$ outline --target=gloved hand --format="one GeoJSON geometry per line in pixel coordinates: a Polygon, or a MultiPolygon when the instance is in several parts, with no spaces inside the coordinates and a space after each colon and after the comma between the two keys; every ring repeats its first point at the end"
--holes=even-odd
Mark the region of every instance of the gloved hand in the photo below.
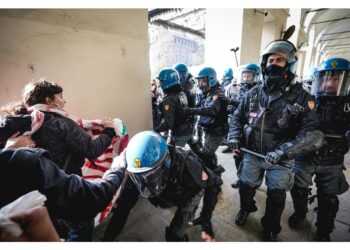
{"type": "Polygon", "coordinates": [[[270,164],[275,165],[284,158],[285,155],[283,151],[279,150],[275,150],[277,151],[267,153],[265,157],[265,161],[270,164]]]}
{"type": "Polygon", "coordinates": [[[207,241],[215,241],[215,236],[212,227],[211,221],[206,220],[205,218],[200,216],[192,221],[193,222],[189,222],[189,225],[192,226],[201,225],[201,236],[202,240],[207,241]]]}
{"type": "Polygon", "coordinates": [[[240,141],[236,139],[232,138],[234,139],[230,139],[228,142],[229,147],[233,150],[239,150],[240,146],[240,141]]]}

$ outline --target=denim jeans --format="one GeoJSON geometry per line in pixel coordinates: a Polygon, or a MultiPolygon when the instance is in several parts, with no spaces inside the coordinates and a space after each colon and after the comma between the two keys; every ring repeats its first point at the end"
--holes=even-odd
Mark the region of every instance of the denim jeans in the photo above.
{"type": "MultiPolygon", "coordinates": [[[[280,166],[274,166],[266,163],[264,159],[254,156],[248,153],[245,153],[243,159],[243,165],[241,171],[238,175],[239,179],[244,183],[248,184],[249,186],[257,188],[262,184],[263,178],[265,173],[265,178],[266,184],[269,190],[277,189],[290,190],[294,182],[294,170],[280,166]]],[[[289,161],[290,164],[294,166],[293,161],[289,161]]]]}

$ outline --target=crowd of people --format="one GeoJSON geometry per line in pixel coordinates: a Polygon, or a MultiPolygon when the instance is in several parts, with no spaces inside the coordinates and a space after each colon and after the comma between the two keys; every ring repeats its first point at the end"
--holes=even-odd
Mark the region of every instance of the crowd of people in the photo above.
{"type": "Polygon", "coordinates": [[[233,220],[238,227],[245,225],[251,213],[258,210],[254,197],[257,189],[262,185],[264,177],[267,188],[265,214],[261,219],[262,241],[277,241],[281,229],[281,217],[285,207],[286,195],[290,190],[295,212],[289,216],[288,225],[293,229],[299,229],[308,211],[309,188],[316,182],[318,207],[316,241],[330,241],[339,204],[338,196],[350,189],[344,174],[344,155],[348,152],[350,143],[350,62],[341,58],[330,58],[320,64],[303,83],[296,81],[297,48],[288,40],[276,40],[269,43],[261,55],[259,64],[250,63],[240,67],[238,77],[234,78],[232,68],[227,68],[220,82],[214,67],[204,67],[193,77],[186,64],[179,63],[170,68],[161,69],[157,78],[151,80],[153,131],[142,131],[133,136],[124,151],[114,158],[110,168],[99,180],[86,180],[82,178],[81,167],[86,159],[91,162],[105,151],[111,144],[116,134],[112,119],[107,117],[101,121],[101,134],[93,138],[74,120],[64,110],[63,89],[56,83],[44,80],[33,82],[25,86],[22,104],[4,117],[0,127],[0,167],[3,173],[0,185],[0,208],[32,190],[38,190],[47,196],[46,207],[9,217],[29,230],[18,238],[0,233],[0,240],[49,241],[93,241],[94,216],[106,208],[119,188],[123,188],[114,205],[111,217],[101,241],[114,241],[123,229],[130,213],[137,202],[140,195],[148,199],[154,206],[162,208],[177,207],[174,216],[164,233],[166,241],[191,241],[186,231],[189,226],[200,225],[202,241],[215,241],[212,219],[223,182],[221,176],[225,169],[219,164],[216,152],[221,144],[228,145],[222,153],[233,153],[232,165],[236,165],[238,178],[232,184],[232,188],[238,188],[240,200],[238,213],[233,220]],[[32,230],[23,216],[45,216],[41,230],[34,222],[32,230]],[[194,217],[202,199],[204,203],[198,216],[194,217]],[[47,228],[47,238],[42,232],[42,228],[47,228]],[[14,181],[9,176],[17,176],[14,181]]]}

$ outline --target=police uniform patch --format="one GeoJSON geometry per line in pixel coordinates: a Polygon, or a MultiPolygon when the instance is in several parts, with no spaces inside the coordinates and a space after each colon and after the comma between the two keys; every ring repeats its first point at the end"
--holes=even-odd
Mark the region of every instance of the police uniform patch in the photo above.
{"type": "Polygon", "coordinates": [[[169,110],[169,105],[168,104],[164,106],[164,110],[167,111],[169,110]]]}
{"type": "Polygon", "coordinates": [[[313,101],[308,101],[307,104],[310,110],[313,110],[315,107],[315,102],[313,101]]]}
{"type": "Polygon", "coordinates": [[[218,99],[218,95],[214,95],[213,98],[214,102],[215,101],[218,99]]]}
{"type": "Polygon", "coordinates": [[[134,158],[134,164],[135,168],[140,168],[141,167],[141,163],[140,159],[136,158],[135,160],[134,158]]]}

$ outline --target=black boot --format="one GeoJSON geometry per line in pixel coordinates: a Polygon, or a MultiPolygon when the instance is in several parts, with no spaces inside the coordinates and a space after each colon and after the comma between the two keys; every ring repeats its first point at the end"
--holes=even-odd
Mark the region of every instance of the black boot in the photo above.
{"type": "Polygon", "coordinates": [[[235,218],[235,221],[236,225],[241,226],[245,224],[247,220],[249,213],[257,211],[257,207],[256,207],[254,198],[256,190],[253,188],[243,183],[241,183],[239,188],[240,200],[240,204],[241,208],[235,218]]]}
{"type": "Polygon", "coordinates": [[[308,192],[309,192],[308,188],[304,188],[298,187],[294,185],[291,191],[290,191],[292,198],[295,211],[288,219],[288,223],[291,229],[299,229],[302,223],[305,219],[308,211],[307,204],[308,192]]]}
{"type": "Polygon", "coordinates": [[[317,225],[317,241],[330,241],[330,235],[334,228],[335,228],[334,223],[339,206],[339,200],[337,196],[323,193],[320,193],[317,195],[318,199],[318,209],[316,227],[317,225]]]}
{"type": "Polygon", "coordinates": [[[223,166],[219,164],[219,166],[218,164],[214,170],[213,170],[217,175],[221,176],[222,173],[225,172],[225,168],[221,167],[223,166]]]}
{"type": "Polygon", "coordinates": [[[268,242],[272,242],[277,241],[277,234],[269,230],[264,229],[263,232],[263,241],[268,242]]]}
{"type": "Polygon", "coordinates": [[[266,207],[265,215],[261,218],[261,223],[263,227],[263,241],[276,241],[278,233],[281,231],[281,227],[280,222],[282,213],[284,209],[286,197],[286,191],[279,189],[272,190],[268,190],[267,194],[266,207]]]}
{"type": "Polygon", "coordinates": [[[231,183],[231,187],[235,189],[239,188],[240,186],[240,181],[238,178],[237,180],[231,183]]]}
{"type": "Polygon", "coordinates": [[[226,148],[222,150],[222,153],[232,153],[232,149],[228,146],[226,148]]]}
{"type": "Polygon", "coordinates": [[[165,236],[166,241],[171,242],[188,242],[189,240],[189,238],[187,234],[185,234],[181,237],[178,236],[171,231],[170,227],[166,227],[165,236]]]}

